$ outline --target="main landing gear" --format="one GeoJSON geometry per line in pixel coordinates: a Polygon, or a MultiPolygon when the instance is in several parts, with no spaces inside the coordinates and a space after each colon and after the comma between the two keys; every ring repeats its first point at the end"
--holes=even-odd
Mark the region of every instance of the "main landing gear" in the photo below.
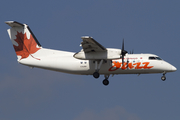
{"type": "Polygon", "coordinates": [[[162,77],[161,78],[162,81],[165,81],[166,79],[166,75],[165,77],[166,72],[164,72],[162,77]]]}
{"type": "Polygon", "coordinates": [[[99,78],[100,75],[99,72],[94,72],[93,75],[94,78],[99,78]]]}
{"type": "MultiPolygon", "coordinates": [[[[102,65],[104,60],[100,60],[100,61],[95,61],[95,72],[93,73],[93,77],[97,79],[98,77],[99,79],[100,73],[99,75],[99,71],[101,67],[101,65],[102,65]],[[99,64],[97,63],[99,62],[99,64]]],[[[109,75],[105,75],[104,74],[105,78],[102,83],[106,86],[109,84],[108,77],[109,79],[109,75]]]]}
{"type": "Polygon", "coordinates": [[[99,66],[98,63],[98,61],[95,61],[95,72],[93,74],[94,79],[95,78],[99,78],[100,74],[99,75],[99,71],[104,60],[102,60],[99,62],[99,66]]]}
{"type": "Polygon", "coordinates": [[[109,79],[109,75],[104,75],[105,78],[102,83],[106,86],[109,84],[108,77],[109,79]]]}
{"type": "MultiPolygon", "coordinates": [[[[105,75],[104,74],[105,78],[102,82],[106,87],[109,83],[108,79],[109,77],[109,75],[105,75]]],[[[98,72],[94,72],[93,75],[94,78],[99,78],[100,74],[98,72]]]]}

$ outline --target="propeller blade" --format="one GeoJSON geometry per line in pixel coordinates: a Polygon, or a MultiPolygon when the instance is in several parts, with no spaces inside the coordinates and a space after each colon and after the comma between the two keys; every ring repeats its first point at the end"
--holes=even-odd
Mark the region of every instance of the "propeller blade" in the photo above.
{"type": "Polygon", "coordinates": [[[122,49],[123,52],[124,50],[124,39],[123,37],[122,49]]]}
{"type": "Polygon", "coordinates": [[[123,40],[121,53],[122,59],[122,65],[124,65],[124,56],[127,54],[125,53],[129,53],[125,50],[124,49],[124,37],[123,40]]]}
{"type": "Polygon", "coordinates": [[[122,67],[124,64],[124,56],[122,56],[122,67]]]}
{"type": "Polygon", "coordinates": [[[127,70],[129,67],[129,58],[127,58],[127,70]]]}

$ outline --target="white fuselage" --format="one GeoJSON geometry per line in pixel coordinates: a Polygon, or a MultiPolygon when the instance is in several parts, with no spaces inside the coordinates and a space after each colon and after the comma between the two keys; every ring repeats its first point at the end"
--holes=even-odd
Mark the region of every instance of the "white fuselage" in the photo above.
{"type": "MultiPolygon", "coordinates": [[[[36,53],[32,55],[39,58],[37,59],[32,58],[34,57],[29,56],[28,59],[22,59],[18,61],[20,63],[31,67],[35,67],[52,70],[67,73],[74,74],[91,75],[94,73],[95,69],[95,64],[94,60],[83,60],[75,58],[72,56],[76,53],[63,51],[49,49],[41,48],[40,50],[36,52],[36,53]]],[[[163,60],[159,60],[155,59],[153,60],[148,58],[152,56],[157,57],[156,55],[150,54],[126,54],[124,61],[124,65],[122,65],[122,59],[108,60],[104,60],[102,64],[101,68],[99,72],[101,74],[109,75],[112,74],[136,74],[155,73],[172,72],[176,70],[176,68],[170,64],[163,60]]]]}

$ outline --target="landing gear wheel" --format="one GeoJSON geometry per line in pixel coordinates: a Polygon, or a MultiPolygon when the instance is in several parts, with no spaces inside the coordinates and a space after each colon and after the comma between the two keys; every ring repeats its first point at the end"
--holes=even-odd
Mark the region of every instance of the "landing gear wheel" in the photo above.
{"type": "Polygon", "coordinates": [[[99,76],[100,76],[98,72],[94,72],[93,75],[94,78],[99,78],[99,76]]]}
{"type": "Polygon", "coordinates": [[[106,79],[105,80],[104,78],[103,83],[106,87],[109,83],[110,82],[106,79]]]}
{"type": "Polygon", "coordinates": [[[165,81],[166,79],[166,77],[164,75],[161,77],[162,81],[165,81]]]}

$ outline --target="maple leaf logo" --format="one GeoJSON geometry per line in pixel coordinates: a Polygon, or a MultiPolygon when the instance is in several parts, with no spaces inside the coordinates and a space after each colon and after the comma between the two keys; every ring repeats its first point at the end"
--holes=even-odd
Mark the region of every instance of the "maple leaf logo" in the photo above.
{"type": "MultiPolygon", "coordinates": [[[[37,46],[36,48],[37,44],[32,35],[30,33],[30,39],[28,39],[26,33],[24,35],[21,31],[21,33],[17,32],[16,38],[15,40],[18,44],[18,46],[13,45],[14,48],[17,55],[21,56],[21,60],[22,59],[26,58],[30,55],[34,58],[31,54],[32,54],[36,52],[40,49],[42,48],[37,48],[37,46]]],[[[36,59],[40,60],[41,59],[35,58],[36,59]]]]}

